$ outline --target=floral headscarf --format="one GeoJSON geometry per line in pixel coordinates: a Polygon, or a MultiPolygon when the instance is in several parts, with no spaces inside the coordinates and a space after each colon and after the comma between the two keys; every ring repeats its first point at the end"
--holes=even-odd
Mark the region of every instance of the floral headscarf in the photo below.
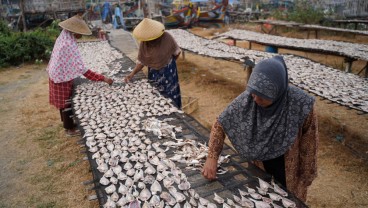
{"type": "Polygon", "coordinates": [[[64,29],[59,36],[56,41],[54,47],[47,69],[50,78],[53,82],[58,83],[66,82],[71,80],[84,74],[88,70],[85,66],[81,57],[76,40],[72,33],[64,29]]]}
{"type": "Polygon", "coordinates": [[[251,160],[267,160],[275,158],[284,154],[294,142],[297,136],[299,129],[313,107],[314,102],[314,98],[298,88],[288,85],[288,80],[287,69],[284,61],[281,55],[262,61],[256,65],[250,77],[246,91],[239,95],[224,111],[219,117],[219,121],[236,150],[246,159],[251,160]],[[264,108],[256,104],[253,100],[251,94],[255,94],[265,99],[273,100],[271,106],[264,108]]]}

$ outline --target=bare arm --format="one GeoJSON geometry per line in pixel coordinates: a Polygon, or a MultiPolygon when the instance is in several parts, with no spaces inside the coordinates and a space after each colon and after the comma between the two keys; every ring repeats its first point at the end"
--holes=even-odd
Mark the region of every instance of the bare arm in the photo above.
{"type": "Polygon", "coordinates": [[[137,63],[133,71],[128,75],[124,78],[125,83],[126,82],[129,82],[134,76],[134,75],[143,69],[144,65],[143,65],[139,63],[137,63]]]}
{"type": "Polygon", "coordinates": [[[181,53],[181,49],[179,48],[178,48],[173,55],[175,60],[177,60],[181,53]]]}

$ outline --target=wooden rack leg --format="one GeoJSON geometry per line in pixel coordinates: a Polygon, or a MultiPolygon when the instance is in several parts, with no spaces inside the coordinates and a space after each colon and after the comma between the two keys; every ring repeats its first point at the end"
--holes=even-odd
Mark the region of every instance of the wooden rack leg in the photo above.
{"type": "Polygon", "coordinates": [[[350,73],[351,73],[352,69],[352,64],[354,60],[350,58],[345,58],[345,62],[346,66],[345,68],[345,72],[350,73]]]}

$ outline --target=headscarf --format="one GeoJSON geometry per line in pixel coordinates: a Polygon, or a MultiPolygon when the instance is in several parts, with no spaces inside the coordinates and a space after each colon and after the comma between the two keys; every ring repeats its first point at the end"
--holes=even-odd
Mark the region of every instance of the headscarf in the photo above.
{"type": "Polygon", "coordinates": [[[230,104],[219,117],[219,121],[236,150],[246,159],[251,160],[267,160],[275,158],[284,154],[290,148],[297,136],[299,129],[303,125],[304,121],[313,107],[314,101],[314,97],[310,96],[299,88],[293,87],[288,85],[288,77],[286,64],[281,56],[277,56],[272,58],[261,61],[255,66],[248,82],[247,89],[241,94],[230,104]],[[253,93],[265,99],[273,100],[271,106],[264,108],[256,104],[253,100],[251,94],[253,93]]]}
{"type": "Polygon", "coordinates": [[[156,39],[149,41],[142,41],[140,44],[138,55],[138,60],[144,65],[154,69],[160,69],[169,63],[173,56],[175,52],[180,48],[174,39],[169,33],[165,32],[164,32],[162,36],[156,39]]]}
{"type": "Polygon", "coordinates": [[[56,41],[54,47],[47,69],[50,79],[55,83],[60,83],[69,81],[84,74],[88,69],[85,67],[78,48],[76,40],[72,33],[64,29],[63,29],[56,41]]]}

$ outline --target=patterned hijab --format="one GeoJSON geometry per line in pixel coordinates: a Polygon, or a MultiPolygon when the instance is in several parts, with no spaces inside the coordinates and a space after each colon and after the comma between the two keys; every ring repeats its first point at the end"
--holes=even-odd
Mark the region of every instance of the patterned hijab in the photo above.
{"type": "Polygon", "coordinates": [[[275,56],[275,57],[261,61],[255,67],[248,82],[247,89],[234,100],[223,112],[218,119],[236,150],[246,159],[251,160],[267,160],[275,158],[284,154],[294,142],[301,127],[313,107],[314,101],[314,97],[310,96],[298,88],[294,87],[288,85],[288,77],[286,64],[281,56],[275,56]],[[262,98],[272,100],[271,106],[264,108],[256,104],[253,100],[251,94],[256,94],[262,98]]]}
{"type": "Polygon", "coordinates": [[[165,32],[164,32],[162,36],[156,39],[149,41],[142,41],[140,44],[138,55],[138,60],[144,65],[154,69],[160,69],[168,64],[172,58],[175,52],[180,48],[174,39],[169,33],[165,32]]]}
{"type": "Polygon", "coordinates": [[[76,40],[72,33],[67,30],[63,29],[61,33],[57,39],[55,43],[49,63],[47,69],[50,79],[55,83],[60,83],[69,81],[82,75],[88,70],[84,65],[83,61],[80,54],[76,40]]]}

